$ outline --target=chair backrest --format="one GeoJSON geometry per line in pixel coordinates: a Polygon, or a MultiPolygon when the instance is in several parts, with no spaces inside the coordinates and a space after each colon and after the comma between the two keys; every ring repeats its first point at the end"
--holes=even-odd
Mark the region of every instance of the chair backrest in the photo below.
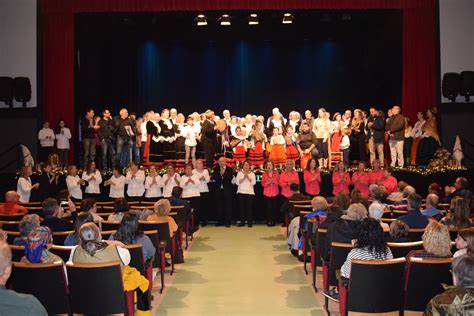
{"type": "Polygon", "coordinates": [[[41,207],[41,203],[43,202],[19,202],[19,206],[20,205],[27,207],[41,207]]]}
{"type": "Polygon", "coordinates": [[[460,229],[452,228],[449,229],[450,238],[453,242],[457,237],[458,233],[459,233],[460,229]]]}
{"type": "Polygon", "coordinates": [[[145,264],[143,256],[142,245],[140,244],[128,244],[130,245],[125,245],[125,248],[129,250],[131,256],[131,260],[129,266],[136,268],[143,276],[146,276],[145,271],[145,264]]]}
{"type": "Polygon", "coordinates": [[[140,205],[140,201],[129,201],[128,204],[129,206],[140,205]]]}
{"type": "Polygon", "coordinates": [[[171,211],[172,213],[176,213],[178,215],[174,216],[174,217],[177,224],[180,228],[184,228],[186,223],[187,218],[184,205],[180,205],[176,206],[171,206],[171,211]]]}
{"type": "Polygon", "coordinates": [[[413,229],[409,229],[408,234],[408,238],[412,241],[418,241],[422,240],[422,236],[424,233],[425,229],[423,228],[415,228],[413,229]]]}
{"type": "Polygon", "coordinates": [[[99,212],[103,213],[107,213],[114,212],[114,207],[112,206],[102,206],[101,209],[101,211],[99,212]]]}
{"type": "Polygon", "coordinates": [[[144,234],[148,236],[156,250],[155,253],[155,255],[153,259],[153,268],[161,267],[160,266],[160,254],[158,250],[159,250],[159,240],[158,231],[156,230],[151,230],[149,231],[144,231],[144,234]]]}
{"type": "Polygon", "coordinates": [[[6,242],[11,245],[13,245],[13,243],[14,239],[21,236],[19,232],[3,231],[7,234],[7,238],[6,242]]]}
{"type": "Polygon", "coordinates": [[[398,312],[402,309],[403,303],[403,281],[406,261],[404,257],[390,260],[352,260],[351,273],[347,297],[347,309],[349,312],[372,313],[398,312]]]}
{"type": "Polygon", "coordinates": [[[114,214],[113,212],[109,212],[105,213],[101,212],[96,214],[98,215],[105,221],[107,220],[109,216],[114,214]]]}
{"type": "Polygon", "coordinates": [[[114,230],[103,230],[101,231],[102,239],[105,240],[109,240],[109,239],[111,235],[116,233],[118,231],[114,230]]]}
{"type": "Polygon", "coordinates": [[[103,202],[98,201],[97,203],[96,201],[97,206],[111,206],[115,203],[112,201],[101,201],[103,202]]]}
{"type": "Polygon", "coordinates": [[[30,294],[36,297],[45,308],[50,315],[59,314],[68,314],[69,310],[68,288],[64,268],[63,263],[46,263],[34,264],[14,262],[11,279],[11,283],[12,289],[19,293],[30,294]]]}
{"type": "Polygon", "coordinates": [[[405,310],[414,311],[424,311],[428,302],[436,295],[445,292],[441,284],[452,284],[452,277],[450,272],[452,260],[452,258],[415,258],[409,258],[406,275],[405,290],[405,302],[404,306],[405,310]]]}
{"type": "Polygon", "coordinates": [[[298,205],[296,206],[295,207],[295,213],[299,214],[300,220],[300,229],[304,229],[307,219],[305,216],[305,215],[310,214],[312,209],[310,205],[309,208],[305,205],[298,205]]]}
{"type": "Polygon", "coordinates": [[[12,261],[17,262],[19,262],[24,255],[24,248],[23,246],[9,245],[10,248],[12,253],[12,261]]]}
{"type": "Polygon", "coordinates": [[[327,253],[326,247],[326,243],[327,229],[322,228],[318,228],[316,235],[315,251],[316,259],[316,265],[318,266],[322,266],[322,261],[321,256],[326,255],[327,253]]]}
{"type": "Polygon", "coordinates": [[[419,250],[423,249],[423,243],[422,241],[419,241],[415,242],[404,242],[400,243],[392,242],[388,242],[387,245],[390,249],[392,253],[394,258],[406,257],[409,252],[413,250],[419,250]]]}
{"type": "Polygon", "coordinates": [[[54,245],[48,250],[52,253],[62,258],[63,261],[66,262],[69,260],[71,252],[74,247],[75,246],[62,246],[54,245]]]}
{"type": "Polygon", "coordinates": [[[102,221],[101,224],[102,230],[105,231],[118,230],[118,229],[120,226],[120,222],[102,221]]]}
{"type": "Polygon", "coordinates": [[[21,221],[24,215],[22,214],[0,214],[0,221],[21,221]]]}
{"type": "Polygon", "coordinates": [[[72,313],[92,315],[101,315],[125,313],[126,308],[125,304],[123,284],[120,266],[119,262],[114,261],[107,263],[81,264],[66,264],[69,285],[70,297],[70,305],[72,313]]]}
{"type": "Polygon", "coordinates": [[[141,201],[140,205],[145,206],[152,206],[157,202],[147,201],[141,201]]]}
{"type": "Polygon", "coordinates": [[[9,231],[19,231],[18,227],[19,223],[19,221],[0,221],[0,227],[2,230],[9,231]]]}
{"type": "Polygon", "coordinates": [[[73,234],[74,234],[74,231],[66,231],[62,232],[52,232],[53,242],[54,245],[64,246],[64,242],[68,235],[73,234]]]}
{"type": "Polygon", "coordinates": [[[168,222],[159,222],[155,221],[151,222],[147,221],[139,221],[139,226],[140,230],[144,231],[148,231],[155,230],[158,232],[158,241],[165,241],[166,243],[166,250],[167,252],[171,252],[171,235],[169,230],[169,226],[168,222]]]}
{"type": "Polygon", "coordinates": [[[41,216],[43,214],[43,210],[41,206],[32,206],[30,207],[26,207],[28,212],[28,214],[35,214],[41,216]]]}
{"type": "Polygon", "coordinates": [[[336,270],[339,270],[341,268],[345,261],[349,252],[353,249],[352,243],[347,243],[331,242],[331,252],[330,257],[328,281],[330,286],[334,286],[338,285],[338,280],[336,277],[336,270]]]}

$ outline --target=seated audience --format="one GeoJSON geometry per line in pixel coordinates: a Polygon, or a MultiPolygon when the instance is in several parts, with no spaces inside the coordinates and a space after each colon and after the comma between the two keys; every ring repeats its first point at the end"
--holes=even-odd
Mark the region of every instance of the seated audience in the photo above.
{"type": "Polygon", "coordinates": [[[117,198],[114,202],[113,206],[114,208],[114,214],[110,215],[107,220],[107,221],[116,222],[121,222],[122,219],[125,213],[129,212],[129,206],[128,201],[124,198],[117,198]]]}
{"type": "Polygon", "coordinates": [[[299,184],[295,183],[291,183],[289,186],[291,193],[291,194],[283,204],[280,209],[281,214],[288,214],[289,218],[293,218],[294,216],[294,207],[290,201],[301,201],[308,200],[311,198],[301,193],[300,192],[300,188],[299,184]]]}
{"type": "Polygon", "coordinates": [[[5,203],[2,205],[0,205],[0,214],[11,215],[23,214],[27,214],[27,210],[24,206],[20,205],[19,204],[19,198],[20,198],[19,194],[15,191],[8,191],[5,195],[5,203]]]}
{"type": "Polygon", "coordinates": [[[65,240],[64,243],[65,246],[74,246],[78,245],[78,234],[79,230],[83,224],[91,222],[94,222],[93,215],[89,212],[82,212],[77,215],[77,216],[74,222],[74,233],[68,235],[65,240]]]}
{"type": "Polygon", "coordinates": [[[453,282],[454,286],[449,288],[444,292],[435,296],[427,305],[424,315],[474,315],[474,256],[462,256],[462,257],[455,259],[452,264],[453,282]]]}
{"type": "Polygon", "coordinates": [[[432,219],[438,220],[442,216],[441,211],[437,209],[438,200],[439,200],[438,196],[435,194],[428,194],[427,198],[426,199],[426,207],[425,209],[421,211],[423,215],[429,218],[434,218],[432,219]]]}
{"type": "Polygon", "coordinates": [[[151,241],[149,237],[142,232],[139,228],[139,224],[137,216],[131,213],[126,213],[123,217],[119,228],[116,233],[112,234],[109,239],[119,241],[126,245],[134,244],[138,244],[142,245],[143,259],[144,257],[145,262],[154,256],[156,250],[151,241]]]}
{"type": "Polygon", "coordinates": [[[148,216],[147,221],[166,222],[168,222],[170,235],[173,236],[174,234],[178,229],[178,227],[175,221],[169,214],[171,210],[171,206],[169,201],[166,199],[159,199],[154,205],[154,212],[152,215],[148,216]]]}
{"type": "Polygon", "coordinates": [[[403,189],[402,194],[402,199],[398,201],[393,203],[393,205],[400,207],[406,206],[407,204],[407,200],[409,195],[414,194],[416,194],[416,189],[412,186],[408,185],[403,189]]]}
{"type": "Polygon", "coordinates": [[[9,245],[0,239],[0,315],[13,315],[36,316],[47,316],[48,314],[44,307],[41,304],[33,295],[16,293],[15,291],[6,288],[6,284],[12,272],[12,254],[9,245]]]}
{"type": "Polygon", "coordinates": [[[103,220],[102,216],[97,215],[97,207],[96,200],[93,198],[87,198],[82,200],[81,205],[81,211],[83,212],[87,212],[91,214],[93,218],[93,222],[98,223],[102,222],[103,220]]]}
{"type": "Polygon", "coordinates": [[[73,248],[68,262],[73,263],[100,263],[114,261],[119,261],[122,268],[130,263],[130,254],[128,250],[119,246],[120,243],[110,243],[103,241],[99,228],[93,223],[87,223],[82,225],[78,232],[79,240],[78,245],[73,248]]]}
{"type": "MultiPolygon", "coordinates": [[[[184,227],[186,221],[190,221],[192,217],[192,213],[190,203],[189,201],[182,199],[183,188],[179,187],[180,186],[175,186],[172,190],[170,198],[166,198],[169,200],[171,206],[184,206],[184,214],[180,214],[178,210],[177,220],[178,218],[178,223],[177,223],[180,228],[184,227]]],[[[188,235],[192,236],[198,229],[199,231],[199,226],[189,227],[188,235]]]]}
{"type": "Polygon", "coordinates": [[[393,202],[398,202],[402,200],[403,198],[403,192],[404,190],[408,185],[409,184],[404,181],[399,181],[397,185],[397,191],[395,192],[390,193],[390,195],[386,198],[389,200],[393,202]]]}
{"type": "Polygon", "coordinates": [[[340,191],[333,199],[333,200],[332,204],[336,204],[340,206],[340,208],[344,211],[348,209],[351,203],[351,200],[348,194],[344,191],[340,191]]]}
{"type": "Polygon", "coordinates": [[[397,187],[398,183],[396,178],[393,175],[393,168],[388,166],[384,169],[384,177],[381,184],[382,185],[386,188],[389,194],[393,193],[397,191],[397,187]]]}
{"type": "Polygon", "coordinates": [[[320,228],[324,228],[327,229],[330,225],[338,220],[343,214],[343,209],[337,204],[333,202],[327,209],[327,215],[325,221],[321,222],[319,225],[320,228]]]}
{"type": "Polygon", "coordinates": [[[474,254],[474,230],[470,229],[472,230],[463,230],[459,231],[457,237],[455,241],[456,247],[458,250],[454,253],[453,257],[456,258],[466,254],[473,256],[474,254]]]}
{"type": "Polygon", "coordinates": [[[435,182],[433,183],[431,183],[428,188],[428,194],[436,194],[441,202],[444,199],[445,195],[445,193],[444,188],[440,187],[442,186],[435,182]]]}
{"type": "Polygon", "coordinates": [[[453,187],[446,186],[445,188],[445,192],[446,196],[444,200],[448,204],[453,198],[458,196],[464,198],[468,199],[470,201],[470,205],[472,206],[473,200],[473,194],[469,189],[469,184],[466,178],[462,177],[458,177],[460,178],[457,178],[453,187]]]}
{"type": "Polygon", "coordinates": [[[387,241],[390,242],[400,243],[411,242],[412,240],[408,237],[409,229],[408,225],[404,222],[399,220],[394,220],[390,225],[389,237],[388,237],[387,241]]]}
{"type": "Polygon", "coordinates": [[[407,256],[408,258],[412,257],[421,258],[444,258],[452,256],[451,249],[451,241],[448,228],[440,223],[435,221],[430,221],[422,237],[423,245],[423,250],[414,250],[410,252],[407,256]]]}
{"type": "Polygon", "coordinates": [[[410,229],[417,228],[425,228],[428,223],[427,217],[421,214],[420,210],[422,199],[418,194],[410,194],[407,199],[407,211],[408,209],[407,215],[402,216],[398,218],[400,220],[404,222],[408,225],[410,229]]]}
{"type": "Polygon", "coordinates": [[[351,204],[356,204],[358,203],[364,205],[365,208],[368,209],[369,205],[368,197],[363,195],[359,192],[357,192],[351,196],[351,204]]]}
{"type": "Polygon", "coordinates": [[[61,217],[63,212],[62,208],[59,206],[57,200],[53,198],[46,198],[42,204],[42,208],[44,216],[44,220],[41,224],[42,226],[46,226],[50,228],[54,232],[70,231],[74,229],[74,225],[69,221],[61,217]]]}
{"type": "Polygon", "coordinates": [[[368,209],[369,215],[369,217],[375,219],[380,225],[384,231],[389,231],[389,225],[386,223],[381,221],[381,219],[384,213],[385,209],[384,205],[381,204],[377,202],[372,202],[368,209]]]}
{"type": "Polygon", "coordinates": [[[36,263],[41,263],[62,262],[62,259],[58,256],[52,253],[48,250],[52,245],[52,237],[51,230],[47,227],[37,227],[28,234],[28,240],[27,244],[24,249],[25,256],[21,258],[21,262],[36,263]]]}
{"type": "Polygon", "coordinates": [[[15,237],[13,241],[13,244],[19,246],[26,246],[28,241],[28,236],[30,232],[40,226],[40,219],[38,215],[34,214],[28,214],[30,215],[25,215],[19,223],[18,227],[20,235],[20,237],[15,237]]]}
{"type": "Polygon", "coordinates": [[[467,228],[473,226],[473,224],[470,218],[470,213],[469,200],[465,198],[459,196],[455,196],[451,201],[451,206],[447,215],[439,221],[445,225],[449,228],[453,228],[460,229],[467,228]]]}

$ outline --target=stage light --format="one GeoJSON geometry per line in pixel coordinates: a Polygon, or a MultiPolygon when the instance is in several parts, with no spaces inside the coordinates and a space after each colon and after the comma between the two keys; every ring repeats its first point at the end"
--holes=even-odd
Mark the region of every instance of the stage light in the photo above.
{"type": "Polygon", "coordinates": [[[282,23],[285,24],[292,24],[294,19],[294,16],[290,13],[285,13],[283,16],[283,18],[282,23]]]}
{"type": "Polygon", "coordinates": [[[218,20],[218,22],[221,24],[219,25],[226,26],[230,26],[231,24],[231,19],[229,15],[225,14],[221,16],[218,20]]]}
{"type": "Polygon", "coordinates": [[[251,25],[257,25],[259,24],[258,15],[256,14],[250,14],[249,19],[249,20],[248,24],[251,25]]]}
{"type": "Polygon", "coordinates": [[[207,23],[207,19],[205,15],[201,14],[199,14],[195,19],[197,26],[205,26],[209,23],[207,23]]]}

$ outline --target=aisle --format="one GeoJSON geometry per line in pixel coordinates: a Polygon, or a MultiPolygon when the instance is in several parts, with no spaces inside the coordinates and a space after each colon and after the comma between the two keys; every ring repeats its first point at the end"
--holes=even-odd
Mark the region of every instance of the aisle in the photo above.
{"type": "Polygon", "coordinates": [[[185,264],[181,266],[176,275],[155,315],[227,315],[323,315],[312,288],[307,282],[301,267],[289,253],[279,227],[254,226],[253,228],[241,227],[224,228],[209,227],[203,228],[194,242],[185,264]]]}

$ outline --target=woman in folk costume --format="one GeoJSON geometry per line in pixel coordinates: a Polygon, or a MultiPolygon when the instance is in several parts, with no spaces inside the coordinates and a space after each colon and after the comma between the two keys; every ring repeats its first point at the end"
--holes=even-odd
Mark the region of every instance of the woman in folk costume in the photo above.
{"type": "Polygon", "coordinates": [[[164,138],[163,145],[163,153],[165,161],[175,159],[176,155],[175,154],[175,143],[174,145],[175,137],[175,133],[173,129],[173,124],[169,117],[169,109],[163,109],[161,115],[161,119],[159,123],[161,130],[160,135],[164,138]]]}
{"type": "Polygon", "coordinates": [[[286,149],[286,153],[287,159],[293,160],[296,162],[300,157],[297,147],[297,135],[293,129],[292,125],[288,125],[286,131],[285,139],[286,149]]]}
{"type": "Polygon", "coordinates": [[[331,132],[332,136],[331,141],[331,152],[339,152],[340,150],[340,144],[343,136],[342,131],[344,127],[344,122],[342,121],[342,117],[340,113],[336,112],[333,116],[333,120],[331,123],[331,132]]]}
{"type": "Polygon", "coordinates": [[[295,111],[291,111],[289,114],[288,120],[286,124],[286,127],[287,129],[290,125],[293,129],[295,134],[296,133],[299,133],[301,122],[300,114],[299,113],[295,111]]]}
{"type": "Polygon", "coordinates": [[[236,135],[232,138],[231,143],[233,151],[233,160],[235,163],[236,167],[237,167],[246,160],[247,143],[246,136],[244,136],[244,132],[242,127],[237,127],[236,130],[236,135]]]}
{"type": "Polygon", "coordinates": [[[185,153],[185,139],[184,135],[185,127],[185,118],[183,114],[179,113],[176,118],[176,121],[174,125],[173,123],[173,130],[175,134],[175,143],[174,141],[175,146],[176,158],[175,156],[176,162],[178,167],[184,167],[185,153]]]}
{"type": "Polygon", "coordinates": [[[417,121],[413,127],[411,131],[410,136],[412,139],[411,150],[410,161],[410,165],[416,165],[417,163],[416,161],[418,146],[420,142],[423,135],[423,126],[424,126],[426,122],[424,118],[423,112],[418,112],[417,115],[417,121]]]}
{"type": "Polygon", "coordinates": [[[273,162],[274,164],[279,166],[281,169],[287,160],[285,148],[285,139],[283,136],[280,128],[274,128],[273,131],[273,135],[270,140],[271,150],[269,156],[269,160],[273,162]]]}
{"type": "Polygon", "coordinates": [[[159,124],[160,120],[160,116],[158,113],[149,114],[149,120],[146,124],[146,130],[148,135],[147,140],[148,156],[146,149],[144,156],[148,158],[148,162],[154,163],[163,162],[163,147],[164,137],[160,136],[161,128],[159,124]]]}
{"type": "Polygon", "coordinates": [[[250,133],[250,140],[249,161],[252,167],[257,166],[263,169],[264,161],[265,163],[264,157],[264,153],[265,143],[267,142],[267,138],[264,132],[263,125],[262,121],[257,120],[250,133]]]}
{"type": "Polygon", "coordinates": [[[441,144],[439,135],[437,129],[437,123],[436,116],[438,112],[436,107],[427,110],[426,115],[426,122],[423,126],[423,136],[420,142],[417,153],[416,159],[417,165],[428,165],[429,161],[433,158],[435,152],[441,144]]]}

